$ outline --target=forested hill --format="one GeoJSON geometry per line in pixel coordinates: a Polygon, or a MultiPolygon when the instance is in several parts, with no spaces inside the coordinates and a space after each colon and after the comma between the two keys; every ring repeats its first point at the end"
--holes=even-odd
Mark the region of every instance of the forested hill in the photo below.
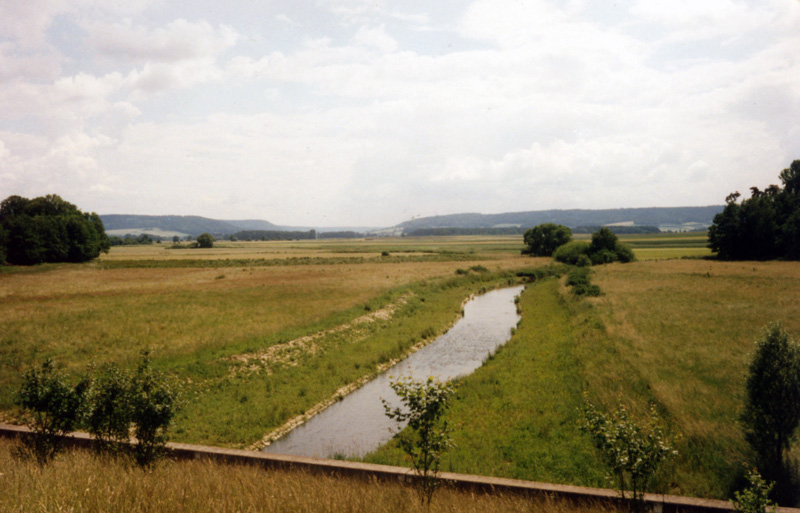
{"type": "Polygon", "coordinates": [[[404,222],[397,226],[407,232],[425,228],[472,228],[510,226],[531,227],[544,223],[553,223],[560,224],[573,228],[581,226],[599,226],[620,223],[631,223],[635,225],[657,226],[663,229],[670,226],[693,225],[704,227],[711,225],[715,215],[723,210],[723,205],[697,207],[663,207],[593,210],[576,209],[566,210],[550,210],[489,214],[467,213],[419,218],[404,222]]]}
{"type": "Polygon", "coordinates": [[[197,216],[180,216],[174,215],[156,216],[134,215],[100,215],[106,231],[123,230],[158,230],[166,232],[176,232],[196,236],[203,233],[222,234],[230,234],[246,230],[277,230],[281,228],[267,221],[259,220],[238,220],[234,221],[218,220],[197,216]]]}

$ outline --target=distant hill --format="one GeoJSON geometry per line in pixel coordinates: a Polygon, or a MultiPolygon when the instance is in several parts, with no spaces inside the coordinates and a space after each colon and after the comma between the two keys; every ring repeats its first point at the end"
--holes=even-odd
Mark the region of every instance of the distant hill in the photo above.
{"type": "Polygon", "coordinates": [[[557,223],[573,228],[585,226],[619,225],[623,224],[637,226],[656,226],[663,230],[700,229],[710,226],[715,215],[723,210],[723,205],[698,207],[661,207],[594,210],[575,209],[569,210],[551,210],[490,214],[469,213],[427,217],[410,220],[399,224],[395,228],[407,234],[421,229],[442,228],[468,228],[531,227],[544,223],[557,223]]]}
{"type": "Polygon", "coordinates": [[[125,230],[129,230],[133,233],[149,233],[158,234],[164,232],[195,236],[205,233],[224,235],[236,233],[245,230],[281,230],[282,228],[267,221],[259,220],[240,220],[232,221],[218,220],[197,216],[178,216],[174,215],[158,216],[130,215],[100,215],[107,232],[122,234],[125,230]]]}

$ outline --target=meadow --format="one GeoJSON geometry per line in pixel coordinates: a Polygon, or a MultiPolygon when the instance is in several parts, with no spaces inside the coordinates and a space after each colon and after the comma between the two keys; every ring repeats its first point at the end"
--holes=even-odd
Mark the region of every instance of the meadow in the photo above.
{"type": "MultiPolygon", "coordinates": [[[[471,294],[521,280],[516,274],[549,265],[551,261],[520,256],[521,237],[423,237],[350,241],[224,242],[209,250],[169,249],[165,246],[121,247],[91,264],[0,270],[0,410],[7,421],[18,417],[10,399],[22,372],[51,355],[69,371],[81,372],[89,362],[134,362],[140,349],[153,349],[157,367],[171,372],[183,382],[187,405],[172,431],[173,440],[233,447],[255,446],[274,430],[346,392],[350,386],[446,330],[460,315],[462,302],[471,294]]],[[[519,299],[522,321],[511,341],[472,375],[462,379],[450,414],[457,446],[446,458],[445,470],[594,486],[606,486],[605,473],[587,437],[577,429],[583,392],[587,390],[592,401],[612,407],[620,400],[641,418],[650,402],[655,403],[681,454],[654,485],[663,492],[727,499],[750,458],[738,421],[747,367],[754,343],[767,323],[780,320],[797,339],[800,335],[800,265],[795,262],[728,263],[697,258],[708,254],[703,234],[625,235],[639,262],[593,267],[592,280],[603,292],[598,298],[576,298],[557,277],[530,285],[519,299]]],[[[366,458],[370,461],[405,464],[404,458],[391,445],[366,458]]]]}

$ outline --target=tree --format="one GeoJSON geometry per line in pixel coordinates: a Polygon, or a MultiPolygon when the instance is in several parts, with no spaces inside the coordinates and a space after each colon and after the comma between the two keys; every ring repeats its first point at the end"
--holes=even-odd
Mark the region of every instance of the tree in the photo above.
{"type": "Polygon", "coordinates": [[[433,494],[440,483],[438,477],[441,457],[444,452],[453,445],[447,424],[442,418],[448,407],[448,401],[455,389],[450,381],[442,382],[431,376],[425,381],[417,381],[407,375],[389,383],[403,404],[404,408],[397,407],[393,408],[386,400],[382,400],[386,415],[401,424],[407,423],[407,427],[395,435],[402,450],[410,457],[414,471],[418,478],[420,501],[429,505],[433,494]]]}
{"type": "Polygon", "coordinates": [[[15,403],[25,411],[26,423],[34,435],[23,440],[24,447],[37,460],[40,465],[44,465],[56,455],[60,448],[59,442],[61,437],[76,428],[81,421],[85,411],[87,390],[89,385],[88,381],[82,379],[74,386],[69,383],[63,373],[57,370],[52,359],[46,359],[40,369],[32,369],[24,374],[21,386],[15,398],[15,403]]]}
{"type": "Polygon", "coordinates": [[[197,237],[197,246],[200,248],[212,248],[215,241],[214,237],[207,233],[203,233],[197,237]]]}
{"type": "Polygon", "coordinates": [[[572,231],[568,227],[551,223],[544,223],[528,230],[524,233],[523,240],[527,247],[524,253],[536,256],[552,256],[553,252],[559,247],[569,242],[572,237],[572,231]]]}
{"type": "Polygon", "coordinates": [[[746,386],[746,402],[741,418],[744,427],[746,440],[757,454],[761,471],[771,479],[781,483],[786,477],[786,456],[789,450],[800,420],[800,347],[777,322],[766,327],[763,337],[756,342],[756,349],[750,365],[746,386]]]}

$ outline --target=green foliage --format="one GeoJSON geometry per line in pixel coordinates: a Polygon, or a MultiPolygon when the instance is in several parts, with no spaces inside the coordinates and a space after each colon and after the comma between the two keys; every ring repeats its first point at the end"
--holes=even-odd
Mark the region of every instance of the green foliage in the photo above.
{"type": "Polygon", "coordinates": [[[750,365],[746,386],[745,406],[741,418],[745,431],[745,438],[758,456],[760,469],[772,479],[781,482],[786,479],[786,455],[789,450],[800,420],[800,347],[777,322],[767,327],[762,338],[756,342],[756,350],[750,365]]]}
{"type": "Polygon", "coordinates": [[[207,233],[203,233],[197,237],[197,246],[201,248],[212,248],[215,241],[214,237],[207,233]]]}
{"type": "Polygon", "coordinates": [[[779,175],[783,188],[772,184],[763,191],[755,187],[751,187],[751,197],[736,203],[741,195],[737,192],[730,194],[726,199],[726,205],[723,211],[714,217],[713,223],[708,232],[708,245],[721,259],[738,260],[766,260],[780,258],[796,260],[800,258],[800,160],[794,160],[789,168],[783,170],[779,175]]]}
{"type": "Polygon", "coordinates": [[[556,261],[572,265],[576,265],[581,256],[588,256],[590,245],[589,243],[582,241],[572,241],[559,247],[553,252],[553,257],[556,261]]]}
{"type": "Polygon", "coordinates": [[[92,385],[89,395],[89,409],[85,422],[86,430],[96,438],[98,450],[105,452],[114,452],[121,448],[122,444],[129,441],[129,433],[131,418],[131,396],[132,378],[129,372],[114,364],[107,364],[100,368],[92,380],[92,385]]]}
{"type": "Polygon", "coordinates": [[[56,195],[48,195],[30,200],[19,196],[10,196],[0,203],[0,259],[16,265],[31,265],[49,262],[83,262],[96,258],[102,252],[109,252],[109,242],[100,217],[94,213],[83,213],[72,204],[65,201],[56,195]]]}
{"type": "Polygon", "coordinates": [[[85,411],[88,382],[83,379],[74,385],[70,384],[62,372],[57,370],[52,359],[47,359],[39,369],[32,369],[24,374],[22,383],[15,398],[15,403],[24,409],[27,424],[34,436],[23,439],[24,447],[31,456],[35,457],[39,464],[44,465],[54,457],[60,449],[59,442],[60,437],[76,428],[80,422],[85,411]]]}
{"type": "Polygon", "coordinates": [[[773,513],[777,511],[777,506],[768,499],[769,494],[775,483],[768,484],[756,470],[750,470],[747,477],[749,484],[747,488],[740,492],[734,492],[734,499],[733,504],[735,513],[766,513],[769,507],[773,513]]]}
{"type": "Polygon", "coordinates": [[[631,505],[633,509],[639,510],[643,508],[644,493],[650,480],[654,477],[661,463],[670,457],[678,455],[672,447],[671,442],[664,433],[654,406],[650,406],[650,417],[647,430],[642,430],[632,419],[624,406],[619,404],[617,410],[609,414],[601,413],[586,399],[583,406],[584,423],[582,429],[590,435],[603,460],[610,471],[609,479],[617,483],[621,497],[625,499],[625,490],[630,488],[633,501],[631,505]]]}
{"type": "Polygon", "coordinates": [[[417,381],[409,376],[399,378],[389,384],[401,400],[403,407],[392,407],[386,400],[382,400],[386,415],[400,424],[407,423],[407,427],[396,435],[399,444],[403,451],[411,458],[412,466],[418,477],[420,501],[429,505],[433,494],[440,483],[438,478],[441,456],[452,444],[447,423],[442,418],[448,407],[448,402],[455,389],[450,381],[442,382],[430,376],[426,381],[417,381]]]}
{"type": "Polygon", "coordinates": [[[572,287],[572,291],[575,295],[582,296],[599,296],[601,292],[599,287],[590,283],[590,276],[591,270],[587,267],[577,267],[568,272],[566,284],[572,287]]]}
{"type": "Polygon", "coordinates": [[[529,254],[536,256],[552,256],[553,252],[559,247],[569,242],[572,236],[572,232],[568,227],[551,223],[545,223],[525,231],[523,239],[527,247],[523,252],[529,254]]]}
{"type": "Polygon", "coordinates": [[[634,254],[630,248],[624,244],[618,241],[616,234],[608,228],[604,227],[593,234],[588,253],[589,258],[593,265],[610,263],[618,261],[624,263],[630,262],[635,260],[634,254]]]}
{"type": "Polygon", "coordinates": [[[151,367],[151,358],[148,351],[142,353],[141,360],[132,378],[130,388],[130,419],[134,435],[136,439],[133,449],[134,458],[141,467],[150,467],[162,454],[167,440],[166,433],[174,417],[179,410],[178,393],[174,385],[170,383],[164,374],[154,371],[151,367]]]}

